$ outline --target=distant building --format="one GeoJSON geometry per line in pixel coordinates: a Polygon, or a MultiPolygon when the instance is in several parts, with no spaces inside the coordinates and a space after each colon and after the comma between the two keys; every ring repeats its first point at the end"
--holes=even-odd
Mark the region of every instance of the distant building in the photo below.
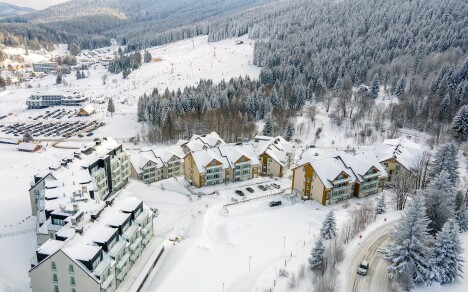
{"type": "Polygon", "coordinates": [[[92,115],[95,111],[95,109],[93,105],[89,104],[79,110],[77,114],[79,116],[88,116],[92,115]]]}
{"type": "Polygon", "coordinates": [[[19,151],[26,152],[36,152],[43,148],[42,147],[40,144],[30,143],[21,142],[17,147],[18,152],[19,151]]]}
{"type": "Polygon", "coordinates": [[[49,74],[52,73],[57,72],[58,68],[58,66],[57,62],[40,62],[38,63],[33,63],[33,71],[36,72],[41,72],[49,74]]]}
{"type": "Polygon", "coordinates": [[[73,94],[65,93],[39,93],[31,95],[26,102],[28,109],[39,109],[48,107],[53,106],[80,106],[87,101],[87,98],[77,93],[71,93],[73,94]]]}
{"type": "Polygon", "coordinates": [[[177,144],[181,146],[183,150],[186,154],[190,152],[199,150],[212,148],[223,144],[226,144],[224,140],[215,132],[213,132],[203,135],[193,135],[189,141],[180,140],[177,144]]]}

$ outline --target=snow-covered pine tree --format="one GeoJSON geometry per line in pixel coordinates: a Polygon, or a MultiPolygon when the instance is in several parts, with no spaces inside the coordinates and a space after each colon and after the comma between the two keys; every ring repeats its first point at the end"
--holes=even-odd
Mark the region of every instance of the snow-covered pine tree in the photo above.
{"type": "Polygon", "coordinates": [[[114,111],[115,113],[115,106],[112,98],[110,98],[108,102],[108,106],[107,110],[110,114],[111,112],[111,116],[112,118],[114,111]]]}
{"type": "Polygon", "coordinates": [[[405,81],[404,77],[401,77],[398,81],[397,85],[396,86],[395,94],[396,96],[400,96],[404,93],[405,89],[405,81]]]}
{"type": "Polygon", "coordinates": [[[459,227],[454,219],[449,219],[444,225],[441,231],[437,235],[431,255],[430,264],[430,270],[429,283],[438,283],[442,284],[447,283],[453,283],[458,277],[462,277],[463,272],[462,267],[463,260],[462,256],[463,250],[459,236],[459,227]]]}
{"type": "Polygon", "coordinates": [[[268,136],[272,135],[273,127],[273,121],[271,115],[272,114],[267,114],[267,115],[265,119],[265,125],[264,125],[262,134],[266,136],[268,136]]]}
{"type": "Polygon", "coordinates": [[[428,225],[429,232],[434,235],[441,230],[443,226],[453,214],[455,209],[455,201],[456,193],[452,183],[447,172],[444,170],[436,176],[427,189],[426,200],[425,199],[427,217],[430,221],[428,225]]]}
{"type": "Polygon", "coordinates": [[[378,73],[376,73],[373,78],[371,84],[369,88],[369,97],[373,99],[375,99],[378,97],[379,89],[379,77],[378,73]]]}
{"type": "Polygon", "coordinates": [[[311,256],[308,260],[310,269],[313,270],[319,268],[323,263],[323,256],[325,252],[326,249],[323,243],[323,241],[322,237],[319,237],[315,243],[315,244],[311,252],[311,256]]]}
{"type": "Polygon", "coordinates": [[[334,210],[330,210],[325,219],[320,230],[320,233],[323,238],[327,240],[332,239],[336,236],[337,230],[336,222],[335,219],[334,210]]]}
{"type": "Polygon", "coordinates": [[[375,213],[378,214],[382,214],[386,212],[385,196],[383,193],[379,198],[376,205],[375,209],[375,213]]]}
{"type": "Polygon", "coordinates": [[[410,281],[409,285],[414,287],[414,283],[421,284],[427,281],[429,265],[428,261],[430,253],[429,245],[431,238],[427,226],[429,221],[426,215],[425,202],[423,195],[419,191],[412,202],[404,211],[403,215],[390,234],[390,244],[385,248],[381,250],[383,259],[390,263],[387,270],[391,278],[397,278],[397,280],[406,274],[411,273],[410,281]]]}
{"type": "Polygon", "coordinates": [[[284,132],[284,136],[285,140],[290,141],[294,135],[295,131],[294,124],[290,121],[289,121],[286,127],[284,132]]]}
{"type": "Polygon", "coordinates": [[[460,232],[464,232],[468,231],[468,219],[467,190],[465,189],[463,190],[459,190],[457,191],[456,202],[456,217],[460,232]]]}
{"type": "Polygon", "coordinates": [[[453,119],[451,127],[452,132],[455,138],[458,142],[464,142],[467,140],[468,136],[468,105],[464,105],[459,109],[457,113],[453,119]]]}
{"type": "Polygon", "coordinates": [[[448,172],[450,181],[453,183],[456,183],[458,179],[458,167],[459,165],[457,157],[457,150],[456,146],[452,143],[448,143],[441,146],[434,156],[434,159],[432,163],[430,172],[430,176],[433,177],[440,173],[444,170],[448,172]]]}

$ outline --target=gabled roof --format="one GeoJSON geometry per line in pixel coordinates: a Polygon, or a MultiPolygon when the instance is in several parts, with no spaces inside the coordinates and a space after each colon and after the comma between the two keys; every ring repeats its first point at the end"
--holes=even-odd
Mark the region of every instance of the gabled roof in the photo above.
{"type": "Polygon", "coordinates": [[[378,161],[374,153],[370,151],[366,152],[353,155],[354,154],[341,154],[337,156],[344,164],[347,167],[354,173],[356,177],[360,182],[364,182],[364,178],[363,178],[370,169],[375,168],[379,173],[379,178],[386,177],[387,175],[386,171],[378,161]]]}
{"type": "Polygon", "coordinates": [[[313,161],[310,162],[314,170],[326,188],[329,189],[333,187],[332,183],[341,173],[345,173],[350,177],[351,181],[355,181],[356,178],[353,172],[344,165],[340,159],[334,158],[325,158],[325,159],[313,161]]]}
{"type": "Polygon", "coordinates": [[[383,162],[390,159],[395,159],[409,171],[425,151],[422,146],[409,140],[409,139],[403,136],[397,139],[388,139],[383,141],[383,143],[377,144],[374,149],[374,151],[378,158],[379,162],[383,162]]]}
{"type": "Polygon", "coordinates": [[[291,155],[293,150],[293,144],[287,141],[281,136],[274,137],[264,136],[258,136],[258,135],[254,137],[254,141],[255,151],[258,157],[263,154],[266,154],[278,163],[283,166],[286,162],[288,155],[291,155]]]}

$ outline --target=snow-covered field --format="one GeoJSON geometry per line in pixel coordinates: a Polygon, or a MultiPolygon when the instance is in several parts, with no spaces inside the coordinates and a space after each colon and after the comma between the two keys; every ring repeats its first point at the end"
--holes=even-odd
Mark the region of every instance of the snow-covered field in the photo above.
{"type": "MultiPolygon", "coordinates": [[[[150,49],[153,57],[161,60],[146,64],[130,74],[128,79],[123,79],[121,74],[110,74],[105,67],[99,64],[92,66],[85,74],[88,78],[77,80],[74,72],[65,77],[67,86],[54,84],[57,78],[53,75],[29,82],[32,88],[25,88],[25,84],[20,88],[10,87],[6,92],[0,93],[0,115],[13,114],[0,122],[5,123],[13,123],[30,121],[28,116],[42,114],[47,110],[27,110],[25,101],[32,93],[52,91],[66,91],[82,93],[92,101],[102,98],[113,98],[116,105],[116,112],[112,118],[106,113],[106,104],[97,106],[101,109],[94,117],[106,123],[105,127],[99,129],[96,134],[100,136],[106,135],[121,139],[133,137],[137,133],[139,128],[136,119],[136,109],[138,97],[146,93],[150,93],[156,86],[161,92],[167,88],[171,90],[196,85],[201,78],[207,79],[211,78],[215,82],[235,77],[248,75],[253,78],[257,78],[261,69],[251,64],[253,57],[253,43],[245,36],[237,38],[245,42],[239,46],[235,44],[236,39],[229,39],[214,43],[208,43],[206,35],[150,49]],[[102,75],[108,75],[107,85],[103,85],[102,75]]],[[[56,51],[63,53],[63,46],[56,51]]]]}
{"type": "Polygon", "coordinates": [[[39,10],[45,9],[51,6],[60,4],[71,0],[2,0],[2,2],[24,7],[29,7],[34,9],[39,10]]]}

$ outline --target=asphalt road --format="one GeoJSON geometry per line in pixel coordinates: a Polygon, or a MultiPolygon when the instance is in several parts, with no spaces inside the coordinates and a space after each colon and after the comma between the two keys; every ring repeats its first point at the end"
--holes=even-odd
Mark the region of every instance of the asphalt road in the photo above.
{"type": "Polygon", "coordinates": [[[388,292],[393,291],[391,287],[391,282],[386,271],[387,263],[381,258],[377,251],[380,248],[386,245],[389,239],[388,233],[394,225],[390,224],[375,231],[361,243],[361,245],[351,262],[348,278],[349,285],[347,291],[352,292],[388,292]],[[367,276],[362,276],[357,273],[357,267],[362,260],[367,260],[369,263],[369,270],[367,276]]]}

